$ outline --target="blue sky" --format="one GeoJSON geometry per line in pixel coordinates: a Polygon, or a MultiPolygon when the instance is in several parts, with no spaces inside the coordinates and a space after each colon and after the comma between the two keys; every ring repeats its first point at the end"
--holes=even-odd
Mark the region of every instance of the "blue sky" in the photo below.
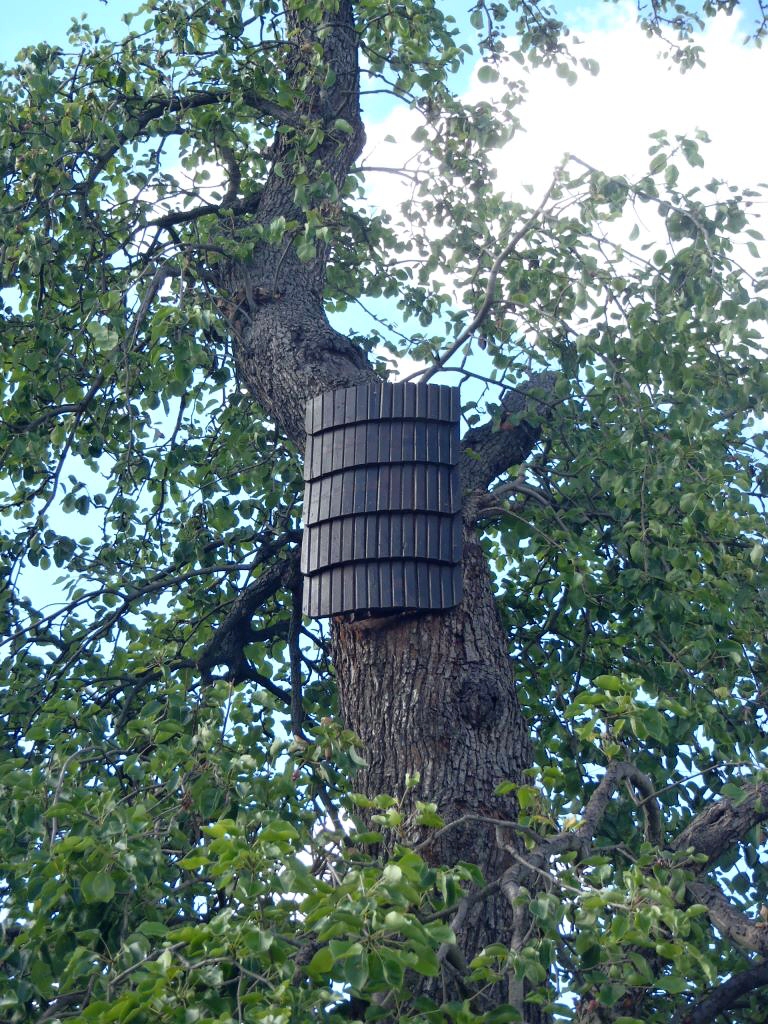
{"type": "MultiPolygon", "coordinates": [[[[768,178],[768,136],[759,131],[756,105],[768,86],[768,53],[743,46],[744,34],[752,26],[757,0],[741,4],[742,17],[720,17],[708,26],[704,39],[708,70],[697,69],[685,75],[656,56],[655,47],[634,24],[633,0],[565,0],[555,5],[564,12],[583,43],[580,54],[597,58],[602,71],[595,80],[584,74],[572,88],[550,71],[542,70],[527,75],[528,97],[521,114],[524,127],[498,159],[499,184],[511,197],[520,198],[520,185],[531,184],[535,196],[543,192],[564,152],[571,152],[612,174],[641,175],[647,167],[648,134],[663,127],[690,135],[698,128],[706,129],[713,141],[706,148],[707,173],[744,187],[768,178]]],[[[5,15],[0,40],[0,61],[11,62],[21,47],[43,40],[64,46],[73,13],[84,13],[92,27],[103,26],[114,39],[127,32],[121,16],[140,7],[141,0],[36,0],[24,4],[14,0],[0,0],[0,12],[5,15]]],[[[414,113],[388,100],[366,103],[368,143],[364,161],[376,165],[400,166],[413,148],[409,139],[416,126],[414,113]],[[388,144],[387,135],[399,140],[388,144]]],[[[403,197],[390,175],[371,175],[367,182],[372,205],[393,209],[403,197]]],[[[470,58],[456,85],[469,90],[471,100],[491,98],[492,88],[484,87],[474,78],[470,58]]],[[[440,0],[443,8],[465,24],[473,0],[440,0]]],[[[359,322],[359,310],[355,315],[357,329],[367,333],[373,325],[359,322]]]]}
{"type": "MultiPolygon", "coordinates": [[[[0,37],[0,61],[10,62],[22,46],[42,41],[64,45],[72,18],[84,13],[92,27],[103,27],[112,35],[120,35],[124,27],[121,20],[123,13],[137,10],[142,0],[74,0],[73,4],[65,0],[33,0],[25,5],[14,0],[1,0],[2,30],[0,37]]],[[[561,12],[565,12],[575,28],[580,29],[611,18],[615,4],[609,0],[562,0],[553,5],[561,12]]],[[[473,0],[445,0],[442,7],[464,21],[473,0]]],[[[758,7],[757,0],[745,0],[740,4],[748,18],[758,7]]]]}
{"type": "Polygon", "coordinates": [[[0,7],[5,8],[3,12],[3,30],[0,36],[0,61],[11,63],[19,50],[24,46],[43,41],[62,46],[66,46],[68,30],[74,16],[84,13],[92,27],[105,27],[110,34],[119,35],[125,28],[121,21],[121,14],[137,8],[141,0],[109,0],[108,4],[100,0],[76,0],[72,3],[55,0],[31,0],[29,4],[13,3],[9,0],[3,0],[0,7]]]}

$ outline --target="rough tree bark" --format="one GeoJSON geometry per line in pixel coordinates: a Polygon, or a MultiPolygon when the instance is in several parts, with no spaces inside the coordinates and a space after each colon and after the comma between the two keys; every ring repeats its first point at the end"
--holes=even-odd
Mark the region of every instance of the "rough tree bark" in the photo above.
{"type": "MultiPolygon", "coordinates": [[[[362,738],[368,763],[356,784],[366,795],[403,792],[407,774],[420,773],[420,783],[411,797],[434,802],[448,822],[470,813],[507,822],[516,818],[515,797],[494,795],[501,780],[523,781],[522,772],[529,763],[529,737],[517,698],[505,634],[495,609],[492,580],[473,530],[474,495],[507,467],[527,457],[536,441],[537,430],[524,423],[501,434],[482,427],[464,441],[473,451],[462,466],[467,508],[463,605],[446,613],[407,615],[355,623],[339,616],[332,624],[332,640],[341,706],[346,723],[362,738]]],[[[309,398],[323,390],[377,379],[362,353],[329,325],[322,304],[327,251],[319,251],[316,259],[301,263],[290,240],[282,249],[260,246],[248,262],[228,265],[221,276],[240,376],[283,433],[301,448],[304,443],[304,407],[309,398]]],[[[356,40],[351,2],[341,0],[337,13],[321,35],[299,24],[290,25],[296,43],[322,42],[325,66],[336,70],[335,84],[325,92],[302,62],[302,45],[290,73],[305,97],[304,119],[325,122],[326,138],[311,154],[302,155],[300,132],[286,131],[274,148],[272,169],[254,216],[266,226],[277,216],[301,220],[293,198],[295,172],[301,163],[314,181],[326,176],[340,189],[365,140],[360,115],[356,40]],[[351,132],[335,132],[327,126],[342,117],[352,128],[351,132]]],[[[434,863],[475,862],[489,881],[499,878],[509,864],[515,832],[473,822],[447,830],[424,854],[434,863]]],[[[458,945],[467,961],[488,942],[510,942],[513,911],[503,895],[497,894],[470,907],[459,923],[458,945]]],[[[484,1000],[488,1006],[507,1001],[507,986],[501,985],[484,1000]]],[[[442,981],[425,980],[426,989],[441,987],[442,981]]],[[[424,838],[411,829],[409,841],[424,838]]]]}

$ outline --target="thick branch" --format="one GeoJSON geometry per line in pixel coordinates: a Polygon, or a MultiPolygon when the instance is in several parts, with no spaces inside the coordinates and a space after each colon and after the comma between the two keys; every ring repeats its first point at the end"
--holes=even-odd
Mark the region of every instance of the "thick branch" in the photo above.
{"type": "Polygon", "coordinates": [[[185,210],[170,211],[152,220],[146,222],[144,228],[157,227],[163,229],[194,221],[206,216],[217,215],[226,211],[227,215],[240,215],[252,212],[259,206],[260,193],[255,193],[241,199],[226,198],[220,203],[203,203],[185,210]]]}
{"type": "Polygon", "coordinates": [[[645,818],[645,830],[647,840],[655,845],[661,845],[662,833],[661,819],[651,779],[633,764],[628,762],[614,762],[609,765],[603,777],[590,798],[583,815],[583,823],[576,832],[582,843],[591,842],[604,815],[611,797],[622,781],[627,781],[640,795],[639,807],[641,805],[645,818]]]}
{"type": "MultiPolygon", "coordinates": [[[[484,491],[493,480],[512,466],[520,465],[527,459],[537,442],[541,433],[540,423],[549,413],[554,400],[554,389],[559,376],[548,371],[533,375],[524,386],[509,393],[502,404],[503,418],[501,427],[489,424],[467,431],[462,443],[461,478],[465,493],[484,491]]],[[[474,504],[469,502],[468,515],[474,515],[474,504]]]]}
{"type": "MultiPolygon", "coordinates": [[[[97,155],[83,186],[85,192],[89,191],[99,175],[123,145],[142,136],[153,121],[170,113],[182,114],[206,106],[218,105],[229,100],[229,94],[223,90],[202,90],[194,93],[155,97],[143,101],[140,109],[132,109],[133,103],[126,104],[126,112],[133,125],[132,130],[118,133],[117,141],[97,155]]],[[[299,125],[301,120],[294,111],[282,107],[251,90],[247,90],[241,95],[245,104],[257,112],[284,124],[299,125]]]]}
{"type": "MultiPolygon", "coordinates": [[[[682,831],[673,844],[673,849],[677,851],[691,850],[707,859],[691,864],[693,873],[703,873],[713,866],[721,856],[740,842],[751,828],[768,819],[768,782],[760,782],[744,787],[744,797],[738,802],[723,797],[700,814],[682,831]]],[[[718,885],[708,881],[691,880],[686,887],[688,900],[706,906],[711,923],[727,938],[740,947],[768,956],[768,930],[762,921],[753,921],[728,900],[718,885]]],[[[700,1014],[695,1020],[702,1021],[712,1019],[700,1014]]],[[[717,992],[710,997],[715,1001],[717,992]]]]}
{"type": "Polygon", "coordinates": [[[768,928],[762,921],[756,922],[752,921],[725,898],[719,887],[712,883],[701,881],[694,881],[687,884],[687,892],[692,901],[706,906],[711,923],[725,936],[742,948],[754,951],[768,957],[768,928]]]}
{"type": "Polygon", "coordinates": [[[300,578],[292,593],[291,615],[288,636],[288,642],[290,665],[291,697],[291,723],[293,734],[295,738],[305,739],[303,732],[304,712],[303,705],[300,640],[302,616],[301,608],[303,586],[300,578]]]}
{"type": "Polygon", "coordinates": [[[738,803],[728,798],[723,798],[712,804],[692,821],[679,835],[673,844],[673,849],[681,851],[691,849],[698,854],[705,854],[708,861],[698,866],[698,871],[704,871],[741,840],[752,827],[768,819],[768,781],[744,787],[744,796],[738,803]]]}
{"type": "Polygon", "coordinates": [[[685,1013],[682,1020],[684,1024],[709,1024],[721,1014],[735,1006],[742,997],[758,988],[768,985],[768,962],[762,962],[733,976],[697,1003],[693,1010],[685,1013]]]}
{"type": "Polygon", "coordinates": [[[198,659],[198,667],[203,676],[209,676],[215,666],[226,665],[235,678],[245,678],[248,674],[245,663],[244,647],[255,641],[256,635],[251,626],[251,621],[257,609],[282,588],[289,588],[296,583],[298,571],[298,550],[267,569],[239,595],[230,611],[198,659]]]}
{"type": "Polygon", "coordinates": [[[545,869],[551,858],[575,850],[582,859],[589,855],[593,838],[605,814],[613,794],[623,781],[627,781],[641,796],[639,803],[645,815],[646,835],[649,841],[657,845],[661,843],[661,820],[650,778],[633,764],[628,762],[611,762],[584,809],[582,823],[578,829],[560,833],[540,841],[534,849],[526,853],[525,861],[516,856],[516,861],[504,874],[501,880],[501,887],[511,904],[515,905],[521,886],[527,884],[532,876],[545,869]]]}

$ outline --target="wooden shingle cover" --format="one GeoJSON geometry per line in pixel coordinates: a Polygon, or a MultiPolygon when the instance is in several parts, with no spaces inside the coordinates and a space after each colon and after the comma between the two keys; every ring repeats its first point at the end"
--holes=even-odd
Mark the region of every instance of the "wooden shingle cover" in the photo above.
{"type": "Polygon", "coordinates": [[[307,443],[305,457],[304,534],[301,565],[304,576],[304,613],[312,617],[367,611],[448,608],[460,603],[462,542],[461,495],[458,473],[460,403],[458,389],[436,384],[382,383],[324,392],[308,402],[306,414],[307,443]]]}

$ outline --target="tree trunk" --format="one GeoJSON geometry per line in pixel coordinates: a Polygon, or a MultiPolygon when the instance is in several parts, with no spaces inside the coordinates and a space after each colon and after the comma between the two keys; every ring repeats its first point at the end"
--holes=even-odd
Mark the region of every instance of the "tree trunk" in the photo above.
{"type": "MultiPolygon", "coordinates": [[[[503,780],[521,781],[530,759],[529,739],[516,694],[506,636],[496,613],[491,576],[473,531],[472,500],[467,500],[462,606],[436,614],[403,614],[358,621],[342,616],[333,621],[333,650],[344,723],[362,738],[367,763],[355,783],[365,795],[404,794],[407,776],[419,773],[420,781],[407,799],[434,802],[447,822],[471,815],[514,822],[517,811],[514,795],[497,796],[494,791],[503,780]]],[[[319,250],[316,259],[300,262],[290,237],[280,246],[258,245],[248,262],[229,264],[221,274],[224,308],[232,328],[238,370],[253,395],[290,440],[303,449],[305,403],[320,391],[378,379],[362,353],[328,324],[323,305],[326,252],[319,250]]],[[[282,135],[274,153],[282,168],[268,179],[254,215],[266,227],[278,216],[301,221],[303,216],[294,204],[290,167],[300,167],[340,188],[364,141],[359,111],[356,40],[350,3],[340,0],[338,11],[321,37],[327,64],[336,70],[335,85],[322,97],[305,90],[307,115],[315,118],[321,101],[353,127],[352,133],[326,133],[325,141],[308,155],[291,149],[291,133],[282,135]]],[[[489,882],[498,879],[511,860],[507,847],[517,847],[516,832],[473,820],[448,830],[430,844],[430,831],[406,825],[401,836],[388,836],[386,843],[421,841],[427,861],[451,865],[461,860],[478,864],[489,882]]],[[[477,449],[462,465],[462,486],[473,496],[505,468],[526,458],[534,444],[536,430],[524,423],[500,439],[488,429],[476,431],[477,449]],[[486,443],[487,458],[477,456],[481,441],[486,443]]],[[[457,944],[468,961],[488,943],[512,943],[513,911],[506,899],[499,893],[469,907],[457,926],[457,944]]],[[[509,1000],[506,983],[484,994],[485,1009],[509,1000]]],[[[423,979],[425,993],[443,995],[441,979],[423,979]]]]}
{"type": "MultiPolygon", "coordinates": [[[[342,712],[346,723],[363,741],[367,765],[355,780],[363,793],[403,795],[406,778],[418,773],[420,781],[408,795],[404,810],[412,810],[414,800],[436,803],[441,816],[448,822],[470,815],[514,822],[518,811],[513,795],[497,796],[494,791],[502,780],[522,781],[524,768],[530,763],[530,748],[526,725],[518,703],[506,639],[494,604],[491,580],[482,550],[471,532],[467,532],[463,565],[464,597],[460,607],[435,614],[405,614],[353,622],[340,615],[333,622],[333,650],[342,712]]],[[[468,861],[480,866],[488,883],[498,878],[509,865],[510,855],[503,846],[518,846],[515,832],[472,820],[448,830],[430,844],[428,831],[405,822],[401,835],[388,836],[388,843],[422,841],[424,858],[435,865],[468,861]]],[[[456,939],[467,963],[488,943],[511,941],[512,909],[501,894],[473,904],[463,921],[456,939]]],[[[486,994],[485,1007],[507,1001],[506,984],[486,994]]]]}

